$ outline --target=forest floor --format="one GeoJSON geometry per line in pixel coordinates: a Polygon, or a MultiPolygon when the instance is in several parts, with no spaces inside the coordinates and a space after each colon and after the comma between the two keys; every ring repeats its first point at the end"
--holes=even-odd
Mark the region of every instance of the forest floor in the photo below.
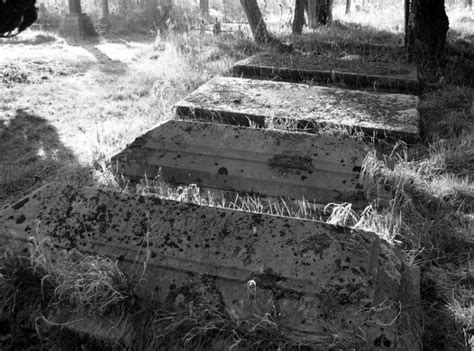
{"type": "MultiPolygon", "coordinates": [[[[215,75],[229,75],[232,64],[259,51],[250,39],[228,34],[217,37],[196,34],[184,35],[171,33],[167,39],[139,35],[103,38],[100,43],[69,43],[51,33],[28,31],[12,41],[0,40],[0,210],[9,206],[24,195],[51,181],[59,181],[77,185],[118,186],[109,159],[142,133],[160,122],[174,117],[172,105],[215,75]]],[[[424,350],[468,350],[474,327],[474,96],[472,77],[473,58],[467,56],[472,47],[474,15],[460,16],[452,25],[456,30],[450,34],[453,53],[448,61],[449,73],[437,83],[429,86],[421,97],[423,139],[416,145],[397,144],[381,161],[374,160],[370,170],[373,184],[391,184],[397,191],[391,208],[373,212],[371,229],[388,231],[422,272],[421,288],[424,322],[424,350]]],[[[367,35],[360,27],[337,26],[323,28],[303,37],[284,37],[293,42],[300,51],[318,51],[314,43],[324,39],[338,42],[337,50],[349,54],[355,43],[366,41],[367,35]]],[[[23,325],[16,328],[0,319],[0,350],[40,350],[53,349],[58,346],[23,325]]],[[[400,34],[373,31],[371,37],[373,42],[400,44],[400,34]]],[[[354,226],[364,215],[354,212],[335,223],[354,226]]],[[[394,54],[378,58],[385,60],[403,59],[394,54]]]]}

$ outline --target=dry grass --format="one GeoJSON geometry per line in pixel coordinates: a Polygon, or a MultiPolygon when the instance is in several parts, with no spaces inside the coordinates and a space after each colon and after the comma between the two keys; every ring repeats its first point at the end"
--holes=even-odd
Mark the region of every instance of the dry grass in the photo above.
{"type": "Polygon", "coordinates": [[[96,171],[106,169],[111,156],[121,150],[137,136],[160,121],[174,117],[172,109],[175,102],[215,75],[225,73],[232,61],[255,50],[255,46],[247,39],[233,40],[229,37],[217,38],[195,34],[184,38],[173,36],[166,42],[149,37],[147,43],[124,40],[93,45],[71,46],[64,41],[45,44],[40,49],[36,46],[21,47],[17,45],[6,44],[7,55],[0,59],[1,76],[5,83],[1,85],[0,118],[0,147],[11,152],[0,156],[0,190],[0,208],[5,206],[26,192],[48,181],[65,179],[75,180],[77,175],[86,182],[103,179],[96,171]]]}
{"type": "Polygon", "coordinates": [[[472,177],[474,164],[472,141],[472,103],[465,99],[466,89],[446,89],[426,96],[423,101],[425,108],[431,107],[436,113],[436,117],[429,113],[423,113],[426,144],[419,144],[409,147],[402,143],[397,144],[391,153],[376,158],[376,152],[369,153],[364,162],[362,179],[369,198],[373,199],[372,205],[364,211],[353,211],[349,205],[336,206],[329,222],[375,231],[388,240],[398,243],[405,251],[412,263],[419,266],[422,272],[421,293],[425,321],[424,336],[424,348],[428,350],[467,350],[474,326],[473,311],[474,271],[473,267],[474,235],[474,182],[472,177]],[[455,119],[449,119],[454,104],[458,109],[455,119]]]}
{"type": "MultiPolygon", "coordinates": [[[[195,184],[180,186],[171,185],[162,181],[158,177],[152,180],[145,179],[134,188],[125,188],[125,191],[133,192],[145,196],[156,196],[165,199],[183,202],[188,202],[200,205],[223,208],[288,217],[315,220],[322,220],[328,216],[322,205],[311,202],[305,199],[294,200],[283,198],[273,198],[247,194],[241,194],[233,192],[220,191],[213,189],[208,189],[202,190],[195,184]]],[[[124,189],[123,185],[118,187],[124,189]]]]}
{"type": "MultiPolygon", "coordinates": [[[[247,318],[237,318],[227,310],[216,291],[212,278],[203,276],[200,283],[189,287],[189,291],[167,301],[149,301],[146,297],[139,299],[137,292],[139,280],[124,274],[113,261],[107,258],[84,255],[77,251],[65,251],[55,248],[47,238],[39,241],[32,239],[25,254],[7,250],[1,261],[0,274],[0,322],[10,320],[10,332],[15,333],[20,329],[33,328],[37,330],[35,337],[39,350],[46,350],[55,347],[65,347],[66,330],[71,321],[60,323],[55,321],[53,311],[67,311],[77,317],[99,314],[109,320],[111,326],[125,321],[132,329],[127,331],[127,340],[103,340],[91,338],[84,341],[72,334],[77,344],[67,341],[70,347],[114,350],[125,348],[129,350],[206,350],[217,344],[224,348],[299,350],[309,349],[309,344],[289,338],[290,333],[279,323],[276,315],[256,312],[247,318]]],[[[342,341],[335,341],[330,337],[320,339],[319,345],[340,345],[342,341]]],[[[256,299],[259,290],[254,286],[250,298],[256,299]]],[[[1,343],[8,348],[19,344],[1,343]]]]}
{"type": "MultiPolygon", "coordinates": [[[[9,151],[0,155],[0,208],[8,205],[24,193],[50,180],[57,180],[80,185],[91,184],[124,189],[124,181],[114,177],[108,159],[138,135],[160,121],[173,117],[172,104],[213,76],[226,74],[233,61],[254,53],[257,49],[249,40],[195,35],[186,36],[172,35],[167,42],[149,38],[108,41],[97,45],[71,46],[61,40],[50,40],[38,35],[20,40],[24,46],[1,42],[5,53],[1,58],[0,149],[9,151]]],[[[467,350],[468,339],[473,333],[473,212],[474,207],[473,172],[473,90],[445,85],[422,97],[423,127],[423,143],[409,146],[400,144],[393,150],[370,153],[365,162],[364,179],[367,192],[374,202],[363,211],[353,210],[349,204],[328,205],[331,222],[374,231],[403,248],[411,261],[422,269],[422,295],[425,324],[424,346],[426,350],[467,350]]],[[[2,262],[2,317],[7,316],[17,324],[26,321],[30,327],[51,301],[59,301],[79,310],[93,309],[108,313],[116,307],[134,303],[133,278],[124,276],[110,260],[73,253],[56,253],[55,261],[48,254],[52,249],[46,242],[33,244],[28,257],[10,256],[2,262]]],[[[137,321],[151,323],[154,328],[153,338],[144,340],[136,330],[137,339],[155,347],[179,340],[189,348],[206,347],[216,340],[238,347],[263,348],[293,348],[295,344],[287,340],[271,316],[259,316],[252,320],[238,323],[223,312],[222,307],[203,298],[191,311],[161,306],[152,310],[145,307],[134,315],[137,321]]],[[[140,193],[157,195],[176,200],[302,218],[321,218],[321,209],[304,201],[291,203],[286,200],[272,202],[256,197],[229,197],[205,194],[194,186],[175,188],[154,181],[137,188],[140,193]]],[[[360,15],[359,24],[322,27],[310,35],[312,39],[326,39],[343,42],[334,46],[335,51],[349,50],[349,42],[353,41],[381,60],[400,59],[399,54],[391,54],[364,46],[367,41],[399,44],[399,19],[378,24],[388,31],[378,36],[376,30],[361,25],[372,24],[371,16],[360,13],[351,14],[353,20],[360,15]]],[[[463,23],[471,23],[460,15],[459,26],[451,21],[454,29],[469,33],[463,23]]],[[[268,127],[289,129],[293,127],[272,120],[268,127]]],[[[307,39],[301,39],[300,48],[314,49],[307,39]]],[[[340,9],[336,8],[336,18],[343,19],[340,9]]]]}

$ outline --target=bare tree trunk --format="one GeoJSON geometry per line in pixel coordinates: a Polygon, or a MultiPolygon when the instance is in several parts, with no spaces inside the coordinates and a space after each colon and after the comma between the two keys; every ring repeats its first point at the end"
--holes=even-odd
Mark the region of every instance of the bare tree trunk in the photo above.
{"type": "Polygon", "coordinates": [[[203,18],[208,19],[209,19],[210,16],[209,11],[209,0],[200,0],[200,4],[201,14],[203,18]]]}
{"type": "Polygon", "coordinates": [[[311,28],[317,28],[319,22],[318,19],[318,1],[320,4],[321,0],[308,0],[307,12],[308,22],[308,26],[311,28]]]}
{"type": "Polygon", "coordinates": [[[327,24],[332,22],[332,0],[308,0],[311,5],[311,1],[313,1],[315,7],[312,11],[311,6],[308,6],[308,20],[309,24],[311,28],[315,28],[319,24],[327,24]],[[314,18],[314,24],[312,24],[310,18],[314,18]],[[314,15],[310,12],[314,11],[314,15]],[[312,25],[315,27],[311,27],[312,25]]]}
{"type": "Polygon", "coordinates": [[[153,28],[155,24],[155,21],[157,13],[157,8],[158,4],[157,0],[146,0],[146,13],[145,11],[146,17],[146,24],[148,28],[153,28]]]}
{"type": "Polygon", "coordinates": [[[128,7],[128,0],[120,0],[119,5],[121,15],[125,17],[127,15],[128,7]]]}
{"type": "Polygon", "coordinates": [[[258,5],[257,0],[240,0],[241,5],[243,8],[247,18],[253,34],[255,40],[257,44],[264,45],[271,45],[277,48],[278,51],[283,52],[291,52],[293,49],[291,45],[287,45],[272,37],[268,32],[260,10],[258,5]]]}
{"type": "Polygon", "coordinates": [[[81,5],[81,1],[79,0],[69,0],[69,9],[71,14],[78,14],[82,13],[81,5]]]}
{"type": "Polygon", "coordinates": [[[346,5],[345,14],[349,14],[351,11],[351,0],[346,0],[346,5]]]}
{"type": "Polygon", "coordinates": [[[426,74],[425,78],[429,80],[436,79],[435,75],[439,68],[443,66],[444,62],[444,52],[446,41],[446,37],[449,26],[449,21],[445,11],[444,0],[412,0],[410,19],[410,24],[408,46],[409,58],[416,62],[421,70],[420,74],[426,74]]]}
{"type": "Polygon", "coordinates": [[[307,2],[307,0],[295,0],[295,10],[293,24],[293,33],[297,34],[301,34],[302,33],[302,29],[305,23],[304,13],[307,2]]]}
{"type": "Polygon", "coordinates": [[[168,33],[168,24],[167,20],[171,17],[170,16],[173,6],[173,0],[160,0],[159,13],[157,10],[156,24],[155,24],[159,31],[161,37],[165,37],[168,33]]]}
{"type": "Polygon", "coordinates": [[[409,28],[410,8],[410,0],[404,0],[404,22],[405,42],[405,48],[408,48],[409,42],[408,44],[409,32],[409,28]]]}
{"type": "Polygon", "coordinates": [[[333,21],[333,0],[327,0],[326,3],[327,21],[327,23],[332,23],[333,21]]]}
{"type": "Polygon", "coordinates": [[[102,18],[109,19],[110,15],[109,8],[108,0],[101,0],[102,14],[102,18]]]}
{"type": "Polygon", "coordinates": [[[465,0],[465,7],[471,9],[472,9],[472,0],[465,0]]]}
{"type": "Polygon", "coordinates": [[[109,5],[108,0],[101,0],[102,16],[99,21],[99,22],[103,27],[104,25],[104,31],[106,34],[109,30],[111,25],[110,16],[109,5]]]}
{"type": "Polygon", "coordinates": [[[245,12],[250,26],[254,37],[255,41],[260,44],[267,44],[272,43],[275,39],[271,37],[267,30],[266,26],[264,21],[260,10],[256,0],[239,0],[245,12]]]}

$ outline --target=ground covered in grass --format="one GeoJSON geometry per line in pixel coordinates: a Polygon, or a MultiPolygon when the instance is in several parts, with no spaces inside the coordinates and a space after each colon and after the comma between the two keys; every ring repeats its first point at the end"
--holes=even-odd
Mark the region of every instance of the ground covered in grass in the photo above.
{"type": "Polygon", "coordinates": [[[7,54],[0,58],[1,99],[0,104],[1,117],[0,121],[1,149],[10,151],[0,155],[0,207],[4,207],[23,193],[47,181],[77,178],[89,180],[87,175],[94,177],[93,170],[107,168],[106,161],[144,131],[159,122],[173,117],[172,107],[175,102],[215,75],[225,72],[235,60],[253,52],[255,48],[249,40],[222,37],[218,40],[211,36],[178,38],[171,37],[166,41],[152,37],[136,37],[105,40],[97,45],[85,43],[74,46],[57,37],[39,45],[34,38],[47,35],[40,32],[35,36],[28,32],[31,42],[28,46],[23,40],[1,43],[7,54]]]}
{"type": "MultiPolygon", "coordinates": [[[[0,209],[7,207],[27,192],[53,180],[82,185],[125,187],[124,183],[114,177],[109,159],[144,131],[159,122],[173,117],[173,104],[213,76],[228,74],[232,63],[259,51],[249,39],[231,35],[216,38],[211,36],[171,34],[167,39],[139,36],[104,39],[101,43],[72,45],[50,33],[30,32],[14,41],[1,41],[0,78],[0,209]]],[[[465,25],[472,17],[459,14],[459,24],[453,23],[454,32],[448,68],[452,67],[438,84],[427,87],[421,98],[423,140],[413,145],[369,141],[373,149],[364,163],[364,186],[373,203],[363,211],[354,211],[349,204],[332,204],[328,221],[374,231],[403,248],[412,263],[421,268],[421,291],[425,350],[467,350],[474,334],[474,99],[470,61],[464,49],[472,35],[465,25]]],[[[78,262],[74,255],[64,256],[52,267],[50,258],[33,249],[22,257],[10,256],[3,259],[0,274],[2,295],[0,348],[7,350],[88,349],[93,343],[75,335],[71,342],[59,335],[38,333],[35,327],[48,304],[68,303],[71,308],[104,309],[103,296],[113,305],[128,308],[135,303],[132,283],[107,261],[84,260],[92,264],[80,272],[71,270],[68,262],[78,262]],[[69,282],[76,280],[72,275],[88,272],[87,279],[98,278],[90,267],[102,267],[111,274],[99,281],[98,294],[83,294],[91,285],[80,287],[69,282]],[[72,276],[59,275],[67,270],[72,276]]],[[[373,46],[347,35],[365,29],[344,24],[315,31],[306,37],[288,37],[298,50],[332,52],[338,57],[342,54],[360,54],[385,62],[404,61],[400,50],[373,46]],[[329,39],[329,44],[322,44],[321,38],[329,39]]],[[[292,207],[283,202],[273,205],[254,198],[229,201],[203,199],[195,188],[172,188],[155,183],[126,189],[180,200],[298,217],[315,218],[319,210],[304,202],[292,207]]],[[[164,311],[153,311],[158,331],[165,341],[195,347],[189,340],[206,345],[216,323],[229,328],[218,310],[211,316],[198,309],[184,328],[168,334],[172,325],[180,320],[179,310],[167,311],[172,323],[166,325],[164,311]],[[188,334],[197,327],[203,334],[188,334]]],[[[244,335],[258,346],[259,336],[276,327],[270,320],[252,329],[258,334],[246,334],[237,328],[226,330],[238,340],[244,335]]],[[[370,34],[371,42],[399,44],[400,34],[387,28],[385,32],[370,34]]],[[[285,340],[277,338],[278,343],[263,345],[275,349],[285,344],[285,340]]]]}

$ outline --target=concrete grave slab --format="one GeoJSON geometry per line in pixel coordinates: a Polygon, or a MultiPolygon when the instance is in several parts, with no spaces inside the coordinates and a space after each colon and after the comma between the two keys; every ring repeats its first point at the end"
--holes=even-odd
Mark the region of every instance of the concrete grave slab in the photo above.
{"type": "Polygon", "coordinates": [[[344,345],[349,348],[387,350],[420,350],[419,289],[417,271],[407,267],[401,254],[376,234],[318,222],[244,212],[163,200],[152,197],[143,197],[92,188],[78,188],[64,185],[52,184],[41,189],[0,213],[0,252],[9,247],[23,248],[28,237],[49,238],[59,247],[107,256],[117,260],[120,268],[143,275],[147,291],[154,291],[156,299],[185,307],[197,293],[217,296],[229,314],[239,320],[267,314],[277,320],[285,334],[293,340],[318,346],[332,344],[336,349],[344,345]],[[335,331],[344,338],[335,340],[335,331]]]}
{"type": "Polygon", "coordinates": [[[215,77],[176,104],[177,115],[184,119],[195,119],[247,126],[253,123],[262,127],[274,120],[285,121],[295,124],[297,128],[304,130],[319,129],[325,126],[343,127],[362,130],[371,135],[388,136],[414,141],[419,137],[419,129],[420,117],[417,108],[419,99],[415,96],[396,94],[381,94],[342,89],[313,86],[301,84],[223,77],[215,77]]]}
{"type": "Polygon", "coordinates": [[[164,182],[187,184],[194,184],[205,187],[248,193],[255,193],[273,197],[282,197],[314,201],[319,203],[340,202],[366,203],[359,181],[361,166],[368,149],[364,144],[347,137],[318,136],[313,134],[249,128],[218,124],[183,121],[169,121],[158,125],[138,138],[122,152],[112,158],[118,172],[131,179],[155,177],[159,173],[164,182]]]}
{"type": "Polygon", "coordinates": [[[309,56],[284,54],[262,53],[236,63],[233,68],[234,75],[246,78],[269,79],[301,83],[309,81],[326,84],[343,84],[350,87],[363,88],[374,91],[381,91],[401,93],[418,93],[420,89],[416,67],[411,65],[379,62],[365,62],[360,55],[350,55],[339,59],[320,56],[309,56]]]}
{"type": "Polygon", "coordinates": [[[406,55],[406,50],[404,45],[401,45],[384,41],[385,42],[374,42],[372,37],[369,41],[363,42],[359,40],[352,41],[340,40],[327,40],[321,37],[316,38],[313,41],[309,42],[305,36],[291,38],[294,47],[306,53],[311,53],[338,58],[350,54],[354,54],[361,55],[365,57],[370,57],[388,59],[391,61],[399,60],[406,55]]]}

